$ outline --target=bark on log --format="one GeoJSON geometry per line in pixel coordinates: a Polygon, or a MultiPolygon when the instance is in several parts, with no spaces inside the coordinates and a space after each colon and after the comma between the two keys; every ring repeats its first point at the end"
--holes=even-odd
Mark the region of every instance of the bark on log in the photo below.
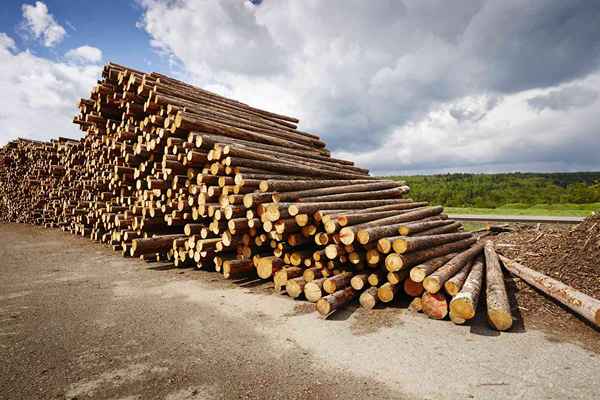
{"type": "Polygon", "coordinates": [[[351,287],[346,288],[324,297],[318,300],[316,306],[318,312],[323,316],[327,316],[336,310],[349,302],[357,296],[357,292],[351,287]]]}
{"type": "Polygon", "coordinates": [[[450,303],[450,311],[453,322],[462,323],[475,317],[476,312],[483,284],[483,277],[484,265],[482,257],[480,255],[474,262],[462,288],[453,298],[450,303]]]}
{"type": "Polygon", "coordinates": [[[461,289],[470,271],[473,264],[473,260],[470,260],[461,270],[448,280],[444,284],[444,288],[447,294],[452,297],[456,295],[461,289]]]}
{"type": "Polygon", "coordinates": [[[500,258],[506,269],[514,275],[518,277],[547,295],[563,304],[576,313],[589,321],[596,327],[600,327],[600,300],[596,299],[581,292],[557,280],[500,255],[500,258]]]}
{"type": "Polygon", "coordinates": [[[493,327],[498,330],[503,331],[510,329],[512,325],[513,321],[505,285],[503,275],[498,256],[495,251],[494,245],[492,241],[486,241],[484,250],[486,267],[486,296],[488,320],[493,327]]]}
{"type": "Polygon", "coordinates": [[[430,293],[436,293],[442,289],[444,283],[456,274],[475,257],[482,252],[485,242],[479,242],[467,250],[464,251],[449,261],[443,266],[428,276],[423,281],[423,285],[426,291],[430,293]]]}

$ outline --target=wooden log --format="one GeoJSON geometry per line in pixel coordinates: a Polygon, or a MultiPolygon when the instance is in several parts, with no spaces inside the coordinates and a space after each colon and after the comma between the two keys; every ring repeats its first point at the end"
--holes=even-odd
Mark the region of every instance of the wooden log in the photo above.
{"type": "Polygon", "coordinates": [[[445,282],[451,278],[467,265],[472,259],[482,252],[485,242],[479,242],[468,249],[460,253],[441,267],[432,273],[423,280],[423,285],[426,291],[430,293],[436,293],[441,290],[445,282]]]}
{"type": "Polygon", "coordinates": [[[410,276],[413,281],[418,282],[422,282],[426,276],[430,274],[442,266],[456,256],[459,253],[449,253],[449,254],[434,258],[422,263],[415,266],[410,270],[410,276]]]}
{"type": "Polygon", "coordinates": [[[444,319],[448,314],[448,303],[446,298],[443,293],[434,293],[424,292],[421,298],[422,309],[425,314],[434,319],[444,319]]]}
{"type": "Polygon", "coordinates": [[[353,276],[351,279],[350,284],[355,290],[360,291],[367,285],[368,281],[368,274],[364,273],[360,274],[358,274],[353,276]]]}
{"type": "Polygon", "coordinates": [[[430,221],[422,221],[420,222],[408,223],[399,227],[398,232],[400,236],[407,236],[416,234],[430,229],[435,228],[453,223],[453,220],[432,220],[430,221]]]}
{"type": "Polygon", "coordinates": [[[281,203],[282,207],[288,205],[288,209],[289,215],[294,216],[300,213],[312,214],[320,210],[347,210],[358,209],[383,205],[405,204],[405,201],[401,201],[404,199],[385,199],[381,200],[374,200],[354,201],[342,202],[344,201],[334,202],[299,203],[281,203]]]}
{"type": "Polygon", "coordinates": [[[388,255],[385,260],[385,266],[390,271],[397,271],[403,268],[408,268],[419,264],[431,259],[458,251],[467,248],[477,241],[475,238],[470,238],[455,242],[433,247],[429,249],[425,249],[401,255],[395,254],[393,253],[388,255]]]}
{"type": "Polygon", "coordinates": [[[322,297],[323,293],[322,290],[324,281],[328,278],[324,277],[322,278],[316,279],[310,282],[307,282],[304,288],[304,293],[307,300],[314,303],[318,301],[322,297]]]}
{"type": "Polygon", "coordinates": [[[414,297],[419,297],[423,294],[424,290],[424,288],[422,282],[416,282],[409,278],[411,277],[407,277],[403,282],[403,289],[405,293],[409,296],[414,297]]]}
{"type": "Polygon", "coordinates": [[[281,269],[274,273],[274,285],[276,290],[278,291],[287,284],[288,280],[302,276],[303,268],[295,266],[289,266],[281,269]]]}
{"type": "Polygon", "coordinates": [[[271,277],[276,272],[282,268],[286,264],[278,257],[273,256],[271,257],[260,257],[256,266],[258,276],[262,279],[267,279],[271,277]]]}
{"type": "Polygon", "coordinates": [[[452,233],[446,234],[411,237],[404,236],[396,239],[393,242],[393,248],[394,252],[401,254],[432,247],[442,244],[453,242],[472,237],[472,233],[452,233]]]}
{"type": "Polygon", "coordinates": [[[355,226],[345,227],[340,230],[340,238],[343,244],[352,244],[357,236],[360,244],[366,244],[370,242],[378,240],[380,238],[390,236],[397,234],[399,227],[409,221],[414,221],[442,214],[443,208],[439,207],[430,207],[418,208],[402,214],[385,218],[379,219],[355,226]]]}
{"type": "Polygon", "coordinates": [[[391,302],[394,298],[398,290],[399,286],[397,285],[392,284],[389,282],[387,282],[378,287],[377,294],[378,299],[382,301],[383,303],[387,303],[391,302]]]}
{"type": "Polygon", "coordinates": [[[450,310],[451,318],[453,322],[461,324],[465,321],[474,318],[476,313],[478,303],[483,283],[483,277],[484,265],[482,257],[480,255],[473,263],[469,273],[461,289],[452,299],[450,303],[450,310]]]}
{"type": "Polygon", "coordinates": [[[411,301],[407,308],[408,310],[409,311],[415,313],[424,311],[423,310],[422,301],[422,297],[416,297],[411,300],[411,301]]]}
{"type": "Polygon", "coordinates": [[[238,278],[250,275],[256,271],[251,259],[247,259],[245,260],[228,260],[223,262],[222,270],[225,279],[238,278]]]}
{"type": "Polygon", "coordinates": [[[500,255],[499,256],[506,269],[513,274],[544,293],[550,297],[558,301],[576,313],[589,321],[596,327],[600,327],[600,300],[596,299],[581,292],[557,280],[500,255]]]}
{"type": "Polygon", "coordinates": [[[377,296],[378,289],[376,286],[372,286],[360,294],[359,298],[359,302],[362,308],[369,310],[374,308],[379,300],[377,296]]]}
{"type": "Polygon", "coordinates": [[[322,288],[326,293],[331,294],[346,287],[350,285],[351,278],[354,274],[350,271],[346,271],[326,279],[323,283],[322,288]]]}
{"type": "Polygon", "coordinates": [[[288,280],[286,283],[286,291],[289,296],[293,298],[299,298],[302,294],[304,292],[304,288],[306,284],[306,282],[302,277],[299,277],[288,280]]]}
{"type": "Polygon", "coordinates": [[[322,316],[326,316],[330,314],[334,311],[345,305],[357,296],[357,292],[351,287],[346,288],[324,297],[318,300],[316,306],[317,310],[322,316]]]}
{"type": "Polygon", "coordinates": [[[468,261],[462,269],[452,277],[444,283],[444,288],[447,294],[452,297],[456,295],[461,289],[470,271],[473,264],[473,260],[468,261]]]}
{"type": "Polygon", "coordinates": [[[173,240],[186,237],[182,235],[164,235],[150,238],[141,238],[132,240],[132,245],[130,253],[132,257],[137,257],[143,254],[158,253],[156,252],[166,251],[172,246],[173,240]]]}
{"type": "Polygon", "coordinates": [[[496,330],[503,331],[510,329],[512,325],[513,321],[501,267],[499,259],[495,251],[494,245],[492,241],[486,241],[484,250],[486,267],[486,297],[488,321],[496,330]]]}

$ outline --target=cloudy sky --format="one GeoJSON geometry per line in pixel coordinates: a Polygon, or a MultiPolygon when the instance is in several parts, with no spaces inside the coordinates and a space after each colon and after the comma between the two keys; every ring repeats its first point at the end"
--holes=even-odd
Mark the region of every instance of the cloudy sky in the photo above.
{"type": "Polygon", "coordinates": [[[302,0],[151,0],[94,2],[87,0],[22,1],[4,0],[0,17],[0,145],[17,136],[40,138],[61,136],[81,137],[71,122],[78,97],[85,97],[98,77],[102,64],[108,60],[145,70],[166,73],[257,106],[300,117],[302,129],[321,135],[337,156],[349,158],[379,174],[406,174],[451,172],[544,171],[600,170],[600,1],[554,0],[464,0],[456,1],[408,0],[302,0]]]}

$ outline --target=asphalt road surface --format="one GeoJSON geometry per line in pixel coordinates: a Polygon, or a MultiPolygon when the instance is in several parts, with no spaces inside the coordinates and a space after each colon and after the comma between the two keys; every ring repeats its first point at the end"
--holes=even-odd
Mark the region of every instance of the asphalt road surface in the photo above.
{"type": "Polygon", "coordinates": [[[179,269],[122,258],[101,245],[61,232],[23,225],[0,225],[0,399],[329,399],[333,398],[424,399],[571,399],[596,399],[600,372],[600,360],[597,354],[530,329],[498,334],[479,321],[470,326],[456,326],[446,321],[434,321],[394,307],[367,312],[351,307],[324,321],[315,315],[308,305],[271,292],[268,284],[236,284],[220,279],[216,273],[179,269]]]}

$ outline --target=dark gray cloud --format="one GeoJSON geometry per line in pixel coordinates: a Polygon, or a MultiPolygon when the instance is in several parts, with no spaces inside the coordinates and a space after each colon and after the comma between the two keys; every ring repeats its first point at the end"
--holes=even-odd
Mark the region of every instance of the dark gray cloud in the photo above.
{"type": "Polygon", "coordinates": [[[600,2],[583,0],[561,1],[538,0],[525,2],[518,0],[487,1],[485,6],[474,16],[466,33],[462,45],[465,56],[477,60],[483,69],[479,72],[482,81],[488,88],[503,93],[510,93],[533,88],[552,86],[584,76],[597,69],[600,61],[600,2]]]}
{"type": "Polygon", "coordinates": [[[569,110],[569,109],[585,107],[591,104],[598,99],[598,92],[592,89],[580,86],[570,86],[557,90],[553,90],[546,94],[533,97],[527,100],[529,106],[538,111],[541,111],[545,109],[556,110],[569,110]]]}
{"type": "MultiPolygon", "coordinates": [[[[531,109],[568,110],[571,114],[561,117],[560,124],[578,128],[569,130],[569,140],[576,141],[594,127],[592,123],[582,124],[576,112],[598,100],[591,93],[600,90],[599,80],[587,79],[600,71],[600,1],[563,0],[474,0],[448,3],[440,0],[384,0],[373,2],[358,0],[305,1],[287,0],[263,0],[259,6],[241,7],[237,0],[200,3],[190,0],[146,0],[145,27],[155,45],[179,59],[191,77],[201,84],[217,84],[231,95],[246,101],[260,100],[257,105],[300,117],[304,129],[318,133],[333,150],[361,160],[369,166],[392,170],[393,164],[408,161],[419,167],[447,167],[467,164],[539,161],[552,158],[554,144],[562,141],[554,134],[557,121],[544,113],[532,113],[531,109]],[[545,134],[549,139],[546,144],[531,141],[532,151],[510,151],[513,146],[526,146],[521,137],[534,138],[545,134]],[[544,93],[526,101],[529,89],[544,93]],[[190,44],[188,38],[195,36],[203,39],[190,44]]],[[[586,146],[562,155],[565,162],[583,157],[581,151],[593,154],[587,140],[586,146]]]]}

